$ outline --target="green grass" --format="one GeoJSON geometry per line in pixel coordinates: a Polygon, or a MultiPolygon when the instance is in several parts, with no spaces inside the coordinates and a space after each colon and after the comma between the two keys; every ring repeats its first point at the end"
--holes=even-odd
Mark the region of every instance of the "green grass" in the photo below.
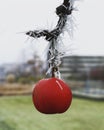
{"type": "Polygon", "coordinates": [[[70,109],[66,112],[62,114],[48,115],[42,114],[37,111],[34,107],[31,98],[31,96],[13,96],[9,97],[1,97],[0,100],[0,130],[104,130],[104,102],[100,102],[92,101],[81,99],[73,99],[73,101],[70,109]]]}

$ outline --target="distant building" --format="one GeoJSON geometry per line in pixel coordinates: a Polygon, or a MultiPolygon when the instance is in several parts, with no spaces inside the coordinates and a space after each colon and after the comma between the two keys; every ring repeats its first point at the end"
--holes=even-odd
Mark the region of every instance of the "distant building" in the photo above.
{"type": "Polygon", "coordinates": [[[104,80],[104,57],[100,56],[71,56],[63,58],[62,64],[60,68],[60,71],[62,75],[62,78],[66,79],[85,80],[88,78],[93,79],[104,80]]]}

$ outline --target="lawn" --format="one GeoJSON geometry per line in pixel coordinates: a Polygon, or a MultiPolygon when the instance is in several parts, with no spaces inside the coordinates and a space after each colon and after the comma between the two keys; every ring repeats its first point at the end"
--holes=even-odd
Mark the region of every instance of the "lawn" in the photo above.
{"type": "Polygon", "coordinates": [[[42,114],[37,111],[34,107],[31,100],[31,96],[6,96],[8,97],[3,96],[5,97],[0,97],[0,130],[104,130],[104,102],[100,102],[87,100],[74,98],[70,109],[66,112],[62,114],[48,115],[42,114]]]}

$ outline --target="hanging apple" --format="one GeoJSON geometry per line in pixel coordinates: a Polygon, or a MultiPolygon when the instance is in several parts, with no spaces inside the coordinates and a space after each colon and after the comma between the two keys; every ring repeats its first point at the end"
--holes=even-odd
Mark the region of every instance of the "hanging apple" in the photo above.
{"type": "Polygon", "coordinates": [[[68,85],[63,81],[57,78],[52,77],[52,78],[47,79],[43,79],[38,82],[34,87],[32,95],[34,105],[38,111],[42,113],[49,114],[62,113],[64,112],[70,107],[72,99],[72,93],[68,85]]]}
{"type": "Polygon", "coordinates": [[[56,13],[59,18],[57,22],[57,24],[53,30],[46,30],[48,29],[41,30],[37,30],[26,32],[26,35],[29,35],[30,37],[37,38],[44,37],[45,40],[49,42],[47,53],[49,68],[46,74],[47,75],[48,73],[50,77],[51,75],[51,78],[45,79],[40,80],[34,87],[32,94],[32,97],[34,105],[39,112],[47,114],[63,113],[64,112],[70,107],[72,99],[72,93],[69,87],[65,82],[60,79],[56,78],[57,77],[61,78],[60,77],[59,67],[61,63],[61,59],[67,55],[66,50],[63,49],[64,46],[63,45],[60,49],[60,43],[64,40],[60,40],[64,37],[60,34],[65,34],[63,33],[66,29],[67,32],[68,30],[70,35],[71,28],[66,28],[69,27],[68,20],[72,17],[67,17],[71,15],[74,9],[73,5],[75,0],[74,1],[70,0],[63,0],[63,3],[59,6],[56,9],[56,13]]]}

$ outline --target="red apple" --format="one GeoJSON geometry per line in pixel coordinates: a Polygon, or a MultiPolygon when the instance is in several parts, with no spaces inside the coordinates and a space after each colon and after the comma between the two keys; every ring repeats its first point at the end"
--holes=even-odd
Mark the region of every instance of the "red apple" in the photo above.
{"type": "Polygon", "coordinates": [[[49,114],[62,113],[66,111],[69,107],[71,105],[72,97],[72,93],[68,85],[63,81],[57,78],[51,78],[47,79],[43,79],[38,82],[34,87],[32,95],[34,105],[38,111],[42,113],[49,114]]]}

